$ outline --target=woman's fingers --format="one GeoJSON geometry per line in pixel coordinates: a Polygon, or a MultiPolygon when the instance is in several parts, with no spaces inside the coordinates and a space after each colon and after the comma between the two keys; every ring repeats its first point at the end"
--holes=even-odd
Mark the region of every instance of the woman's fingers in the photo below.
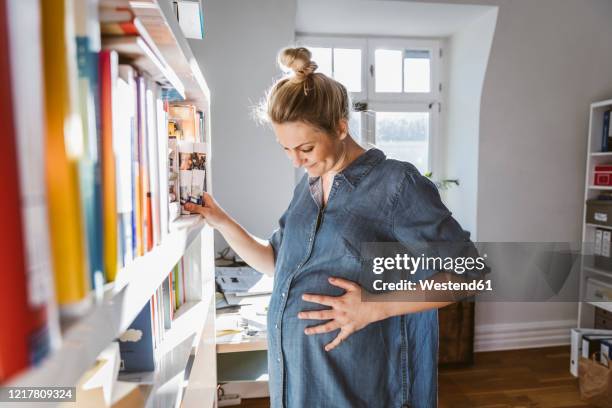
{"type": "Polygon", "coordinates": [[[351,333],[348,332],[348,330],[343,329],[332,342],[328,343],[325,347],[325,350],[329,352],[331,349],[335,348],[341,344],[341,342],[348,338],[351,333]]]}
{"type": "Polygon", "coordinates": [[[308,294],[304,294],[303,296],[302,294],[302,299],[309,302],[316,303],[328,306],[332,306],[336,304],[337,300],[335,297],[328,296],[322,295],[308,294]]]}
{"type": "Polygon", "coordinates": [[[359,285],[352,281],[341,278],[334,277],[330,277],[329,279],[328,277],[329,283],[333,285],[344,289],[348,292],[353,291],[360,289],[359,285]]]}
{"type": "Polygon", "coordinates": [[[310,335],[314,334],[318,334],[330,332],[338,329],[342,326],[336,321],[332,321],[327,323],[315,326],[309,327],[305,329],[305,334],[310,335]]]}
{"type": "Polygon", "coordinates": [[[319,310],[317,311],[303,311],[299,313],[298,314],[298,318],[302,319],[321,320],[327,320],[332,319],[336,316],[333,310],[319,310]]]}

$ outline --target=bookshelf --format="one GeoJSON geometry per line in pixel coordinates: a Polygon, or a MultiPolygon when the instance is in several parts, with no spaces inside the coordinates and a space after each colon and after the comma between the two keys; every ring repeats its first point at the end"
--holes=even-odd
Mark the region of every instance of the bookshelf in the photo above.
{"type": "MultiPolygon", "coordinates": [[[[605,164],[612,163],[612,152],[601,152],[601,144],[605,111],[612,109],[612,99],[591,103],[590,109],[585,182],[584,206],[582,216],[582,240],[585,254],[592,252],[592,246],[595,241],[595,233],[597,229],[612,230],[612,227],[603,226],[586,222],[587,207],[585,202],[590,199],[595,199],[601,192],[610,191],[612,187],[594,185],[593,177],[595,166],[605,164]]],[[[593,256],[585,255],[582,259],[580,275],[580,299],[587,299],[579,302],[578,317],[578,328],[593,328],[595,324],[595,308],[598,307],[612,312],[612,302],[602,301],[593,301],[592,294],[594,290],[606,290],[608,286],[612,287],[612,271],[597,267],[594,262],[593,256]]]]}
{"type": "MultiPolygon", "coordinates": [[[[90,305],[84,312],[60,321],[61,341],[41,363],[14,376],[5,385],[26,387],[37,386],[75,386],[86,371],[94,365],[99,354],[125,331],[167,277],[174,266],[183,258],[192,279],[185,290],[186,301],[175,312],[171,328],[167,330],[158,346],[159,360],[155,371],[147,373],[126,375],[119,376],[144,384],[153,380],[153,387],[146,400],[146,407],[214,407],[216,399],[216,371],[213,231],[200,216],[184,215],[168,223],[168,233],[162,236],[158,244],[117,271],[114,281],[104,284],[101,290],[89,292],[90,305]]],[[[111,49],[130,59],[129,64],[162,87],[171,90],[173,97],[181,97],[181,104],[193,105],[204,114],[207,153],[206,168],[206,191],[212,191],[211,172],[210,92],[203,74],[175,17],[170,0],[98,0],[72,0],[65,3],[84,2],[110,8],[126,7],[139,19],[148,35],[148,46],[142,46],[135,37],[128,42],[105,41],[102,49],[111,49]]],[[[41,3],[35,0],[27,0],[28,11],[40,14],[41,3]]],[[[60,406],[56,403],[44,406],[60,406]]],[[[160,161],[159,166],[168,166],[160,161]]]]}

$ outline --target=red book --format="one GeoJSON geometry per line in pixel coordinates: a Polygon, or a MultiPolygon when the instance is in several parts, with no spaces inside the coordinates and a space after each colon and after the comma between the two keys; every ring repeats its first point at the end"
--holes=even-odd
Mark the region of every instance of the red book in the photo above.
{"type": "Polygon", "coordinates": [[[0,153],[0,188],[5,199],[0,200],[0,223],[5,233],[0,234],[0,264],[3,270],[3,278],[0,287],[0,322],[0,384],[18,372],[28,367],[30,361],[28,344],[29,326],[31,312],[28,300],[26,263],[20,201],[19,174],[17,158],[16,132],[13,113],[11,85],[6,0],[0,0],[0,83],[4,85],[0,87],[0,121],[5,135],[0,153]]]}

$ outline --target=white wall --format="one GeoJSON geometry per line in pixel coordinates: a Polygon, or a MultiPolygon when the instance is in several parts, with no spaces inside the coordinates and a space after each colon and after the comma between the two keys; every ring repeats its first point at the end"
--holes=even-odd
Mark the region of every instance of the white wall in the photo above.
{"type": "Polygon", "coordinates": [[[475,19],[459,29],[447,42],[446,66],[448,71],[446,101],[443,105],[445,122],[444,127],[444,178],[459,179],[460,185],[445,191],[444,197],[446,203],[464,229],[471,232],[473,240],[477,240],[478,153],[479,149],[481,95],[497,18],[498,9],[492,6],[475,19]]]}
{"type": "MultiPolygon", "coordinates": [[[[212,104],[211,114],[213,194],[216,200],[249,231],[266,239],[276,226],[279,217],[289,204],[294,184],[294,173],[290,162],[278,145],[271,129],[266,126],[258,126],[251,118],[251,108],[263,97],[266,90],[280,73],[276,64],[277,52],[282,48],[293,43],[295,28],[295,0],[203,0],[206,36],[204,40],[190,42],[210,87],[212,104]]],[[[215,246],[218,250],[226,245],[217,234],[215,246]]]]}
{"type": "MultiPolygon", "coordinates": [[[[482,93],[478,169],[477,232],[479,241],[580,241],[583,200],[588,108],[591,102],[612,96],[612,55],[609,44],[612,40],[612,4],[609,0],[513,0],[509,1],[479,1],[471,3],[500,5],[498,21],[482,93]]],[[[491,329],[509,324],[515,328],[528,330],[531,323],[558,322],[560,327],[576,319],[577,307],[571,303],[543,304],[479,304],[477,310],[477,325],[491,329]]],[[[533,345],[541,333],[535,333],[533,345]]]]}

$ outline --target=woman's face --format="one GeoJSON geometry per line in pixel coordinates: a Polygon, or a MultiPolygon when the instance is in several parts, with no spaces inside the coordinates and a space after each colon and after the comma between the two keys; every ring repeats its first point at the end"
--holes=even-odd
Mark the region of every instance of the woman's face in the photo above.
{"type": "Polygon", "coordinates": [[[337,165],[343,150],[342,145],[343,141],[347,135],[345,123],[341,123],[339,132],[337,136],[333,137],[313,126],[302,122],[288,122],[280,124],[273,123],[273,127],[279,144],[283,147],[288,157],[292,160],[294,167],[300,167],[304,168],[310,177],[314,177],[321,176],[333,169],[337,165]]]}

